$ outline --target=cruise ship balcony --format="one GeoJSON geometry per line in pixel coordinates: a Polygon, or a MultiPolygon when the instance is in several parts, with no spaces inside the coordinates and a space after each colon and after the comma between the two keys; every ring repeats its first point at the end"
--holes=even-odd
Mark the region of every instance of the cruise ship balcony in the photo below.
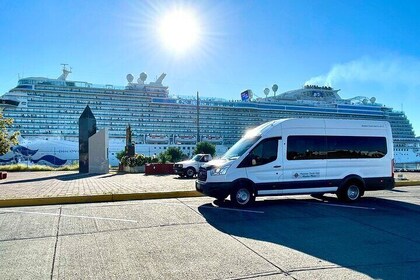
{"type": "Polygon", "coordinates": [[[145,140],[147,144],[169,144],[169,137],[167,135],[163,135],[149,134],[151,135],[147,135],[145,140]]]}
{"type": "Polygon", "coordinates": [[[198,139],[194,136],[190,135],[177,135],[179,136],[175,136],[174,144],[195,144],[197,140],[198,139]]]}

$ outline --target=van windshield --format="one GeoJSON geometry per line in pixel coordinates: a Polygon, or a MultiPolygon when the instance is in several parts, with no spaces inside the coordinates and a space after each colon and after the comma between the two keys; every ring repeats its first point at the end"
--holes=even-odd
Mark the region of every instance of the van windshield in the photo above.
{"type": "Polygon", "coordinates": [[[240,157],[241,156],[252,146],[262,137],[260,136],[255,136],[253,137],[246,137],[242,138],[231,147],[222,157],[222,159],[229,160],[234,160],[240,157]]]}

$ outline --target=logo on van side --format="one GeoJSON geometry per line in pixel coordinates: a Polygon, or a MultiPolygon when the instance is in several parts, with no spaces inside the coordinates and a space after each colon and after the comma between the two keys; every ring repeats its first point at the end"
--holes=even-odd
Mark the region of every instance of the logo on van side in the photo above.
{"type": "Polygon", "coordinates": [[[301,177],[299,178],[315,178],[320,177],[320,171],[309,171],[305,172],[302,172],[296,173],[292,176],[297,179],[297,178],[301,177]]]}

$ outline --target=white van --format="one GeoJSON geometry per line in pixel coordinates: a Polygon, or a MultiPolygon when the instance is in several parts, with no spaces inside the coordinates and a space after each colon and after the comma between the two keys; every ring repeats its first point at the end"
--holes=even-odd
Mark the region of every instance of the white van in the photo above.
{"type": "Polygon", "coordinates": [[[201,167],[196,184],[196,190],[219,200],[224,200],[229,194],[233,204],[237,206],[245,206],[253,202],[256,196],[288,195],[295,194],[310,194],[316,196],[320,196],[326,193],[336,193],[339,199],[346,201],[356,201],[368,190],[392,189],[394,185],[394,175],[393,170],[394,160],[392,134],[390,124],[384,121],[324,119],[282,119],[265,123],[249,131],[218,160],[213,160],[201,167]]]}

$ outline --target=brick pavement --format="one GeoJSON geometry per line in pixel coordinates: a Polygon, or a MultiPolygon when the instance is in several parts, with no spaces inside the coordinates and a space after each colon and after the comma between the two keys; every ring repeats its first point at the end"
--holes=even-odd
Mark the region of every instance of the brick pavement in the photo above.
{"type": "MultiPolygon", "coordinates": [[[[195,191],[195,179],[182,179],[175,175],[170,175],[158,176],[139,174],[112,173],[103,175],[96,175],[80,174],[76,172],[63,171],[59,172],[54,172],[8,172],[8,178],[0,181],[0,200],[15,199],[46,198],[58,197],[87,196],[118,194],[147,193],[152,193],[186,191],[195,191]]],[[[420,172],[416,173],[405,172],[395,174],[395,178],[398,179],[398,174],[402,174],[409,181],[420,181],[420,172]]]]}
{"type": "Polygon", "coordinates": [[[141,193],[162,192],[185,191],[191,191],[195,190],[195,180],[191,179],[181,179],[174,175],[154,176],[146,176],[143,174],[113,173],[102,175],[97,175],[79,174],[78,172],[60,171],[62,172],[8,172],[8,178],[0,181],[0,200],[9,199],[37,198],[54,197],[79,196],[90,196],[108,194],[120,194],[141,193]]]}

